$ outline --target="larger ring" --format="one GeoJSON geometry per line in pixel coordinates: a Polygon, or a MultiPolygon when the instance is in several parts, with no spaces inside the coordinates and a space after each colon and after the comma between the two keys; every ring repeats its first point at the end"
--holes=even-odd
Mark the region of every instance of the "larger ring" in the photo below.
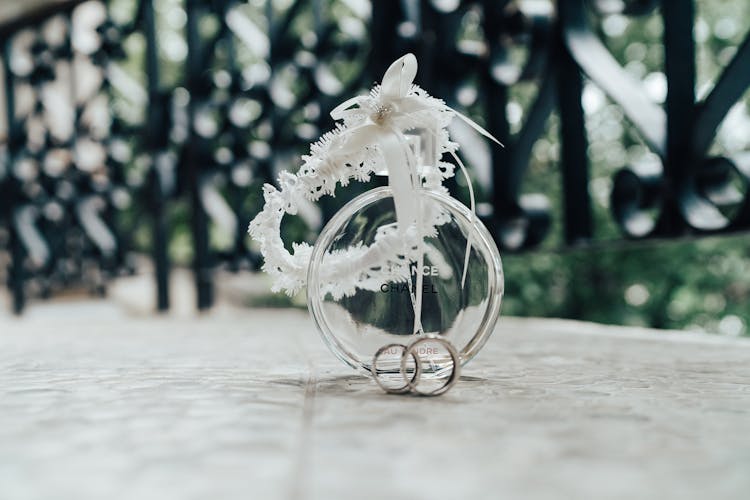
{"type": "Polygon", "coordinates": [[[371,367],[371,372],[378,386],[388,393],[395,394],[403,394],[410,391],[410,383],[416,380],[418,381],[421,375],[421,365],[417,356],[413,352],[411,355],[415,363],[414,373],[410,381],[406,375],[406,366],[405,359],[409,358],[405,355],[407,348],[404,344],[392,343],[379,348],[374,355],[371,367]],[[380,380],[380,376],[376,367],[377,360],[384,352],[393,347],[401,348],[403,352],[400,367],[400,374],[403,376],[405,383],[402,387],[388,387],[380,380]]]}
{"type": "Polygon", "coordinates": [[[444,339],[436,336],[425,336],[414,341],[405,348],[401,361],[401,370],[402,374],[406,373],[406,367],[408,356],[411,355],[416,361],[415,375],[410,381],[404,377],[407,382],[408,389],[419,395],[426,396],[436,396],[447,392],[456,382],[460,376],[460,358],[458,352],[451,343],[444,339]],[[428,342],[436,342],[444,346],[451,358],[453,363],[453,369],[443,385],[431,391],[421,391],[418,387],[422,371],[421,361],[419,355],[414,353],[414,349],[420,345],[428,342]]]}

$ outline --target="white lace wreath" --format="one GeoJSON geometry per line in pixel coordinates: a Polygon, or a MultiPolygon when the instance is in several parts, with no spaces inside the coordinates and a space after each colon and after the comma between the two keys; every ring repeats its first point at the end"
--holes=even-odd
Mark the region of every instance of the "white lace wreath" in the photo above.
{"type": "Polygon", "coordinates": [[[359,245],[328,253],[322,266],[321,286],[336,299],[354,293],[357,289],[376,290],[384,283],[407,281],[415,252],[421,252],[437,264],[443,259],[438,252],[421,242],[437,233],[435,228],[449,221],[449,216],[436,204],[414,206],[418,189],[448,193],[442,182],[454,175],[454,164],[438,160],[448,152],[465,171],[456,154],[459,145],[450,140],[447,128],[454,116],[458,116],[484,135],[496,140],[472,121],[448,107],[443,101],[430,96],[413,82],[417,64],[413,55],[409,54],[394,62],[385,74],[382,83],[365,96],[356,97],[343,103],[330,113],[340,123],[311,146],[309,154],[302,157],[303,163],[297,173],[281,172],[278,178],[278,188],[266,183],[263,188],[265,204],[262,210],[250,223],[248,232],[259,245],[264,259],[263,270],[272,277],[272,291],[285,291],[291,296],[305,286],[313,246],[306,243],[293,243],[291,254],[285,247],[280,235],[281,220],[285,214],[296,214],[302,199],[316,201],[324,195],[334,195],[337,185],[346,186],[352,181],[367,182],[375,172],[387,170],[397,216],[397,223],[381,227],[370,245],[359,245]],[[417,160],[405,134],[416,129],[427,132],[435,142],[436,166],[417,171],[417,160]]]}

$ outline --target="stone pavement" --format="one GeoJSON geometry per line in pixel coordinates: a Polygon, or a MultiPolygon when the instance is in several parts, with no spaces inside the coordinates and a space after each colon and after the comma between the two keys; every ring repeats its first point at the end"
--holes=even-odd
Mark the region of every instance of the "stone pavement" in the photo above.
{"type": "Polygon", "coordinates": [[[100,308],[59,307],[56,314],[31,314],[22,320],[0,317],[0,500],[261,499],[571,499],[745,499],[750,498],[750,341],[687,333],[666,333],[562,321],[503,318],[485,350],[464,369],[464,379],[447,395],[432,399],[383,395],[371,381],[351,371],[328,353],[304,310],[245,310],[225,308],[203,317],[154,318],[128,316],[105,304],[100,308]]]}

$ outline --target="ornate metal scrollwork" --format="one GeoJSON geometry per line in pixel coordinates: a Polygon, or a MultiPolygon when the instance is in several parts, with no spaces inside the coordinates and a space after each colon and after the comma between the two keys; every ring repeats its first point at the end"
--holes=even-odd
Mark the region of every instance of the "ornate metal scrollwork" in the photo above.
{"type": "Polygon", "coordinates": [[[666,1],[661,7],[665,24],[664,43],[666,60],[665,71],[669,89],[665,110],[648,101],[642,91],[625,93],[623,80],[614,76],[622,72],[611,58],[606,71],[589,59],[591,51],[577,50],[576,45],[583,36],[590,38],[592,33],[585,28],[581,6],[569,22],[577,32],[568,40],[586,74],[624,109],[625,113],[658,158],[658,163],[647,159],[647,164],[635,165],[621,171],[615,176],[612,194],[612,210],[626,236],[637,238],[674,235],[689,231],[703,233],[747,228],[748,183],[746,153],[723,157],[707,156],[708,149],[724,116],[750,85],[750,70],[745,62],[750,58],[750,35],[746,38],[708,96],[701,102],[696,102],[693,89],[695,85],[695,54],[692,32],[693,2],[677,7],[666,1]]]}
{"type": "MultiPolygon", "coordinates": [[[[584,81],[594,84],[617,106],[650,152],[614,174],[610,202],[613,217],[627,238],[646,238],[740,230],[750,227],[750,153],[715,148],[718,127],[750,86],[750,35],[745,38],[705,99],[696,101],[693,2],[659,2],[655,0],[552,0],[544,2],[477,0],[404,0],[396,3],[310,0],[252,3],[235,0],[184,0],[170,3],[172,28],[165,31],[165,1],[136,0],[132,3],[56,1],[49,11],[1,25],[7,124],[0,170],[0,241],[7,243],[10,265],[7,278],[19,311],[27,295],[46,295],[68,283],[81,281],[101,292],[107,275],[132,270],[127,252],[135,246],[133,232],[145,221],[156,271],[159,309],[168,308],[170,206],[185,200],[199,307],[211,306],[213,270],[219,266],[232,270],[257,267],[259,259],[245,236],[245,223],[259,208],[256,188],[298,157],[300,147],[332,125],[325,111],[348,96],[370,86],[388,63],[409,50],[420,57],[420,86],[466,110],[506,144],[506,150],[491,150],[478,139],[463,150],[475,174],[481,214],[505,251],[530,250],[547,238],[554,216],[561,218],[566,244],[586,243],[594,237],[586,122],[582,106],[584,81]],[[667,94],[664,107],[647,96],[642,84],[619,64],[591,22],[597,16],[639,16],[648,14],[662,18],[667,94]],[[559,117],[562,212],[557,216],[545,194],[524,192],[533,150],[555,111],[559,117]],[[518,119],[509,122],[508,108],[519,109],[515,96],[522,86],[536,90],[518,119]]],[[[305,225],[314,232],[337,205],[301,211],[305,225]]]]}

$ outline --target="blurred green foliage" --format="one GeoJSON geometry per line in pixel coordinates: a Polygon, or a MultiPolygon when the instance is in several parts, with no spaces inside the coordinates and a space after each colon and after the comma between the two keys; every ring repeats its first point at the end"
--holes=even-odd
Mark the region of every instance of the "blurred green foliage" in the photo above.
{"type": "Polygon", "coordinates": [[[733,335],[745,334],[748,319],[748,301],[750,297],[750,256],[746,236],[728,236],[691,241],[636,243],[611,243],[604,246],[558,252],[539,252],[530,254],[505,256],[506,292],[503,312],[510,315],[562,317],[617,324],[710,331],[733,335]]]}

